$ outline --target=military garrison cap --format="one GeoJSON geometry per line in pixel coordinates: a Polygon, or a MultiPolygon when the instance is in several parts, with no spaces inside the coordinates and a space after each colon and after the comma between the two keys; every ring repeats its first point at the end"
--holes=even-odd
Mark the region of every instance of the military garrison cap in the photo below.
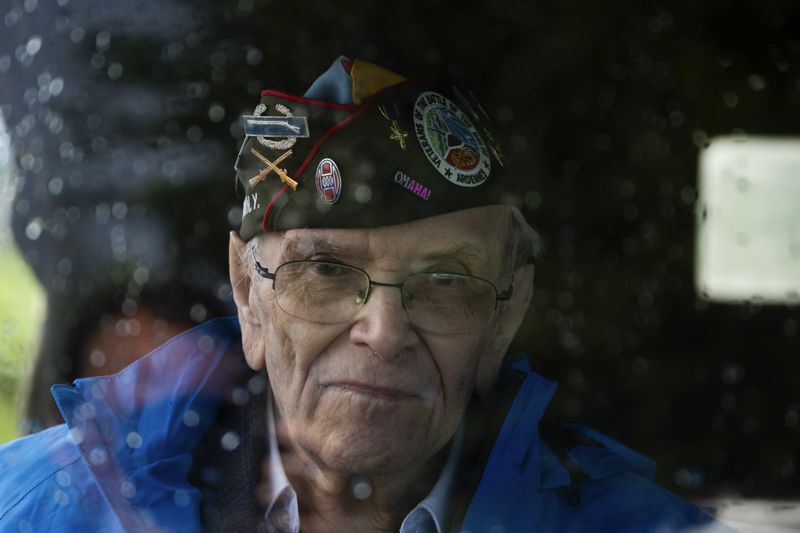
{"type": "Polygon", "coordinates": [[[518,181],[506,171],[503,153],[492,130],[490,118],[471,91],[459,88],[446,79],[407,79],[370,63],[339,57],[302,97],[265,89],[253,113],[242,117],[245,137],[234,168],[245,193],[240,236],[246,241],[260,233],[307,227],[352,228],[387,226],[478,206],[513,203],[519,200],[518,181]]]}

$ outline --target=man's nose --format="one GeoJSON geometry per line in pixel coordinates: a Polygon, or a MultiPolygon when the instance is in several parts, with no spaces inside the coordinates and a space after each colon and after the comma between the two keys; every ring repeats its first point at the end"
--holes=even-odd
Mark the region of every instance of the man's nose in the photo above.
{"type": "Polygon", "coordinates": [[[415,349],[420,341],[417,333],[410,322],[402,303],[402,295],[400,289],[394,286],[384,286],[378,285],[372,287],[368,300],[361,308],[350,331],[350,340],[357,345],[364,345],[371,351],[384,360],[393,360],[399,357],[406,351],[415,349]]]}

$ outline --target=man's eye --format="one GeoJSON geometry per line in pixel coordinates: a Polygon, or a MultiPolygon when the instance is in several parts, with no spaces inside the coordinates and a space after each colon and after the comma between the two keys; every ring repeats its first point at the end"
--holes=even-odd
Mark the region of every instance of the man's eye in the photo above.
{"type": "Polygon", "coordinates": [[[346,273],[346,269],[338,265],[330,263],[312,263],[311,269],[315,273],[321,276],[326,277],[334,277],[341,276],[346,273]]]}
{"type": "Polygon", "coordinates": [[[460,281],[460,277],[451,274],[441,273],[432,273],[428,275],[429,283],[434,286],[439,287],[450,287],[456,285],[460,281]]]}

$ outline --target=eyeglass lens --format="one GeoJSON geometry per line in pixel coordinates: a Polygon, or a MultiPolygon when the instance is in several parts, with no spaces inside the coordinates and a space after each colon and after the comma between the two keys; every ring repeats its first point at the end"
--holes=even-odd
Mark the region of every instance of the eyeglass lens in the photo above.
{"type": "MultiPolygon", "coordinates": [[[[370,292],[370,279],[366,273],[353,267],[334,263],[314,261],[297,261],[283,264],[275,272],[275,295],[278,306],[291,316],[319,323],[337,323],[352,319],[359,311],[370,292]]],[[[408,276],[402,285],[402,300],[409,320],[418,328],[436,333],[464,333],[484,328],[495,305],[496,290],[487,281],[467,275],[448,273],[417,273],[408,276]]]]}

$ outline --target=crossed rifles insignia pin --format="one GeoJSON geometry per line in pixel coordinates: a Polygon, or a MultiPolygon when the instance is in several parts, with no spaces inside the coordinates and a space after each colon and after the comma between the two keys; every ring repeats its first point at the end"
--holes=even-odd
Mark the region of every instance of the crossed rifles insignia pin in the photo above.
{"type": "Polygon", "coordinates": [[[250,149],[251,153],[265,165],[249,182],[251,187],[255,186],[273,172],[285,183],[295,191],[298,183],[290,177],[284,169],[277,166],[282,162],[292,156],[292,149],[298,138],[305,138],[309,137],[307,118],[293,116],[290,110],[282,104],[275,105],[275,110],[282,115],[262,115],[267,109],[266,104],[259,104],[256,108],[253,115],[242,115],[245,137],[255,137],[260,144],[272,150],[286,150],[278,157],[273,162],[254,147],[250,149]]]}

